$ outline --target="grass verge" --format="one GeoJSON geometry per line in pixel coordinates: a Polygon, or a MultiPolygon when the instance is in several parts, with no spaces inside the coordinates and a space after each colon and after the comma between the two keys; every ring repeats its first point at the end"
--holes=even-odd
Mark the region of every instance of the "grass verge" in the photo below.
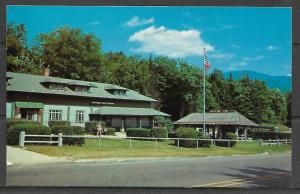
{"type": "Polygon", "coordinates": [[[82,159],[91,159],[114,158],[121,157],[119,158],[134,157],[193,157],[216,156],[246,155],[251,155],[265,153],[284,153],[291,150],[291,146],[279,145],[270,145],[272,146],[265,145],[260,147],[258,142],[239,142],[232,148],[214,146],[209,148],[188,148],[178,147],[174,145],[174,141],[170,141],[158,142],[158,149],[155,148],[155,141],[150,141],[132,140],[132,149],[129,148],[129,140],[124,139],[120,140],[102,139],[100,145],[100,150],[98,147],[98,140],[86,140],[86,144],[83,146],[69,146],[65,145],[62,147],[42,145],[26,145],[27,150],[47,155],[59,157],[66,157],[71,160],[82,159]]]}

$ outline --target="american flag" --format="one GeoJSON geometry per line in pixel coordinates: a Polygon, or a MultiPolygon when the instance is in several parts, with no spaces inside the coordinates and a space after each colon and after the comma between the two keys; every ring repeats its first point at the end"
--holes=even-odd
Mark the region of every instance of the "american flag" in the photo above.
{"type": "Polygon", "coordinates": [[[208,60],[206,55],[204,52],[204,67],[206,72],[211,66],[211,65],[208,60]]]}

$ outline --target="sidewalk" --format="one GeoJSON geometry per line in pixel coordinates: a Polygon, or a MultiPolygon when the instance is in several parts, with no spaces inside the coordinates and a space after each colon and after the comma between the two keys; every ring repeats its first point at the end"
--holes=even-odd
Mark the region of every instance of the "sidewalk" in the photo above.
{"type": "Polygon", "coordinates": [[[101,138],[117,139],[122,139],[126,138],[126,133],[118,132],[117,133],[116,131],[115,136],[111,135],[102,135],[101,138]]]}
{"type": "Polygon", "coordinates": [[[25,149],[15,147],[7,146],[6,145],[7,151],[7,164],[10,163],[12,163],[13,167],[15,165],[33,165],[42,164],[53,163],[70,162],[70,161],[64,158],[60,158],[48,156],[41,154],[25,150],[25,149]]]}

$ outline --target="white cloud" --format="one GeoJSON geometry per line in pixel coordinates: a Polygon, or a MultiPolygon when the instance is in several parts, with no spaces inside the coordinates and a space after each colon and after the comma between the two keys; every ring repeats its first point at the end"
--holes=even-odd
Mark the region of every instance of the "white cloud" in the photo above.
{"type": "Polygon", "coordinates": [[[140,26],[148,24],[153,24],[154,22],[154,18],[144,19],[142,17],[142,19],[136,16],[134,16],[134,17],[125,23],[125,25],[129,27],[133,27],[140,26]]]}
{"type": "Polygon", "coordinates": [[[242,66],[246,66],[248,64],[245,62],[240,62],[239,65],[242,66]]]}
{"type": "Polygon", "coordinates": [[[215,54],[210,54],[209,57],[210,58],[218,59],[229,60],[233,58],[235,56],[233,54],[225,53],[213,53],[215,54]]]}
{"type": "Polygon", "coordinates": [[[270,45],[266,47],[266,50],[273,51],[273,50],[277,50],[278,48],[278,47],[271,45],[270,45]]]}
{"type": "Polygon", "coordinates": [[[214,51],[214,47],[201,39],[201,33],[196,30],[185,30],[179,31],[181,30],[168,29],[163,26],[157,28],[154,26],[152,26],[134,33],[133,35],[129,37],[128,41],[132,42],[136,42],[141,45],[133,51],[144,53],[153,53],[158,55],[162,55],[174,58],[178,58],[190,56],[203,56],[203,48],[206,48],[206,52],[214,51]]]}
{"type": "Polygon", "coordinates": [[[231,47],[237,49],[241,48],[240,47],[240,46],[235,44],[231,44],[231,47]]]}
{"type": "Polygon", "coordinates": [[[244,67],[248,65],[248,63],[244,61],[235,61],[237,62],[233,62],[229,64],[229,70],[231,71],[239,69],[242,67],[244,67]]]}
{"type": "Polygon", "coordinates": [[[247,61],[251,61],[253,59],[249,57],[242,57],[242,60],[247,61]]]}
{"type": "Polygon", "coordinates": [[[242,60],[245,61],[257,61],[262,59],[265,57],[263,55],[259,55],[255,57],[242,57],[242,60]]]}
{"type": "Polygon", "coordinates": [[[100,24],[100,21],[91,21],[93,22],[89,22],[88,25],[96,25],[100,24]]]}

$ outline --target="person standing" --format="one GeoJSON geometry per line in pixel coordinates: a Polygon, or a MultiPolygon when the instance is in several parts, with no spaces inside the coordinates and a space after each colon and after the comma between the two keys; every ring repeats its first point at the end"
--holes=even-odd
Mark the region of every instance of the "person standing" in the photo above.
{"type": "Polygon", "coordinates": [[[97,125],[97,136],[101,136],[102,128],[101,122],[98,122],[97,125]]]}

